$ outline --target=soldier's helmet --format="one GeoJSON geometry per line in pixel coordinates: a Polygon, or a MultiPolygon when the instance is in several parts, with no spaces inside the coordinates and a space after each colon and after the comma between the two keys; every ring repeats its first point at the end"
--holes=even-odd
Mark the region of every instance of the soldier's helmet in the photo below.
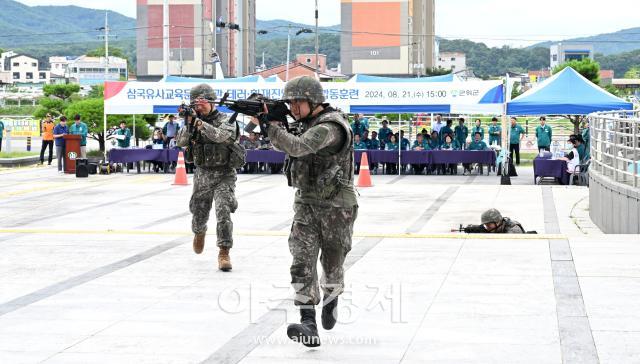
{"type": "Polygon", "coordinates": [[[491,223],[495,223],[497,224],[502,221],[503,218],[501,214],[497,209],[493,208],[482,213],[481,218],[481,223],[484,224],[491,223]]]}
{"type": "Polygon", "coordinates": [[[325,100],[322,88],[320,82],[314,78],[309,76],[299,76],[287,82],[284,89],[284,95],[282,99],[286,101],[297,100],[306,100],[314,104],[322,104],[325,100]]]}
{"type": "Polygon", "coordinates": [[[191,102],[195,101],[196,99],[200,97],[215,103],[216,97],[215,91],[209,85],[205,84],[200,84],[193,87],[190,92],[190,96],[191,102]]]}

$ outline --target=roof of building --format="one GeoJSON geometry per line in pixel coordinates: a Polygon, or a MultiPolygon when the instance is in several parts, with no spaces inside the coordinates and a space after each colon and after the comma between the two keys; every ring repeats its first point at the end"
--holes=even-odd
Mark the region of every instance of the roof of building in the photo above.
{"type": "MultiPolygon", "coordinates": [[[[253,73],[263,77],[267,77],[279,74],[286,71],[287,66],[286,64],[282,64],[277,66],[272,67],[259,72],[253,73]]],[[[346,78],[346,75],[328,69],[324,71],[318,72],[320,77],[329,78],[346,78]]],[[[312,67],[295,60],[289,63],[289,69],[297,68],[301,67],[309,70],[315,72],[315,67],[312,67]]]]}
{"type": "Polygon", "coordinates": [[[600,78],[605,79],[613,79],[614,77],[614,70],[600,70],[600,78]]]}

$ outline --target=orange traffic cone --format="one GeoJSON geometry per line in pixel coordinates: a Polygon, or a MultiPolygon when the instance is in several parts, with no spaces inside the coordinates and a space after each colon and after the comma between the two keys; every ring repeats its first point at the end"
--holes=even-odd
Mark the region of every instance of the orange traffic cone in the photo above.
{"type": "Polygon", "coordinates": [[[360,170],[358,180],[357,187],[373,187],[370,173],[368,160],[367,153],[363,151],[361,158],[360,166],[360,170]]]}
{"type": "Polygon", "coordinates": [[[188,185],[188,181],[186,173],[185,163],[184,161],[183,152],[181,151],[180,150],[176,167],[175,177],[173,185],[188,185]]]}

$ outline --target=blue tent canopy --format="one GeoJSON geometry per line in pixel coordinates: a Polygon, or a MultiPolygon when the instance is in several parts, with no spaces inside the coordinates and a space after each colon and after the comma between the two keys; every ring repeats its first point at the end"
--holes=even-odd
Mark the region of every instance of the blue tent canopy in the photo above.
{"type": "Polygon", "coordinates": [[[357,74],[350,80],[357,82],[450,82],[454,81],[454,74],[448,74],[444,75],[427,77],[415,78],[399,78],[385,77],[357,74]]]}
{"type": "Polygon", "coordinates": [[[576,115],[584,115],[599,111],[630,110],[634,108],[632,104],[612,95],[603,89],[588,80],[570,67],[566,67],[565,69],[543,82],[539,86],[524,93],[507,104],[507,115],[561,115],[565,114],[576,115]]]}

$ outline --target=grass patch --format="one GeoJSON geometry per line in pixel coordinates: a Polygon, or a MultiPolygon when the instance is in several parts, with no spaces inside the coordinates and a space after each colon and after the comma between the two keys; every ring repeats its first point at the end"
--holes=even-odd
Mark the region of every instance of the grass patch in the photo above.
{"type": "Polygon", "coordinates": [[[16,158],[34,156],[39,155],[39,153],[35,152],[20,151],[17,151],[13,152],[9,152],[11,153],[5,152],[0,152],[0,158],[16,158]]]}

